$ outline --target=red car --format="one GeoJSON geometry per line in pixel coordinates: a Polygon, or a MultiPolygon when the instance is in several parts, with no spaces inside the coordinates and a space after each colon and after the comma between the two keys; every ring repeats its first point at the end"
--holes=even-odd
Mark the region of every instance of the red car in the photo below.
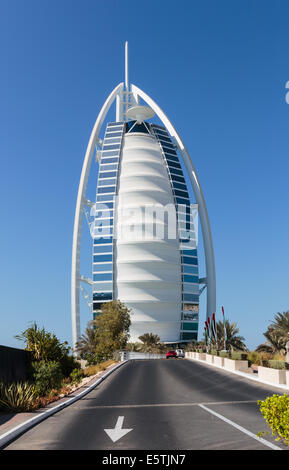
{"type": "Polygon", "coordinates": [[[170,352],[169,350],[166,354],[166,359],[168,359],[172,357],[177,358],[177,354],[176,351],[172,350],[170,352]]]}

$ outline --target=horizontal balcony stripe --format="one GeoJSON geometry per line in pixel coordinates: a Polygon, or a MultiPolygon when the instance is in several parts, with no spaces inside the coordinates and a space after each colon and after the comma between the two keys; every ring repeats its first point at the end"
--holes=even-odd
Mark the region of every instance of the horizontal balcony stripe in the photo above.
{"type": "Polygon", "coordinates": [[[106,261],[108,262],[112,262],[112,255],[94,255],[93,258],[93,263],[101,263],[106,261]]]}
{"type": "Polygon", "coordinates": [[[118,144],[103,144],[103,151],[108,150],[112,151],[113,150],[118,150],[119,152],[120,148],[120,145],[118,144]]]}
{"type": "Polygon", "coordinates": [[[95,209],[95,212],[109,210],[114,208],[114,202],[96,202],[94,209],[95,209]]]}
{"type": "Polygon", "coordinates": [[[105,164],[101,163],[99,172],[116,171],[118,168],[118,163],[110,164],[105,164]]]}
{"type": "Polygon", "coordinates": [[[119,157],[109,157],[107,158],[102,158],[101,163],[101,165],[104,165],[114,163],[118,163],[119,161],[119,157]]]}
{"type": "Polygon", "coordinates": [[[163,134],[159,134],[161,135],[158,135],[160,141],[163,142],[167,142],[171,144],[172,143],[171,139],[167,136],[163,134]]]}
{"type": "Polygon", "coordinates": [[[102,150],[101,153],[101,160],[106,157],[117,157],[119,156],[119,152],[114,150],[115,151],[109,150],[102,150]]]}
{"type": "Polygon", "coordinates": [[[166,161],[167,159],[168,163],[170,161],[179,162],[179,159],[177,155],[166,154],[165,152],[166,161]]]}
{"type": "Polygon", "coordinates": [[[183,182],[185,185],[185,178],[184,178],[182,170],[172,169],[171,168],[170,176],[173,181],[183,182]]]}
{"type": "Polygon", "coordinates": [[[114,144],[118,144],[120,145],[122,139],[122,135],[118,136],[108,135],[107,134],[103,142],[103,145],[114,144]]]}
{"type": "Polygon", "coordinates": [[[104,139],[115,138],[122,137],[122,130],[121,132],[117,131],[114,132],[110,131],[108,132],[106,132],[104,139]]]}
{"type": "Polygon", "coordinates": [[[93,301],[108,300],[112,300],[112,292],[106,292],[104,293],[101,292],[97,293],[93,293],[93,301]]]}
{"type": "Polygon", "coordinates": [[[93,280],[97,282],[100,281],[112,281],[112,273],[98,273],[93,275],[93,280]]]}
{"type": "Polygon", "coordinates": [[[110,171],[106,172],[101,172],[99,175],[99,179],[106,178],[110,178],[115,177],[117,176],[117,172],[115,171],[110,171]]]}
{"type": "Polygon", "coordinates": [[[110,179],[102,179],[98,181],[98,186],[103,186],[116,185],[116,178],[112,178],[110,179]]]}

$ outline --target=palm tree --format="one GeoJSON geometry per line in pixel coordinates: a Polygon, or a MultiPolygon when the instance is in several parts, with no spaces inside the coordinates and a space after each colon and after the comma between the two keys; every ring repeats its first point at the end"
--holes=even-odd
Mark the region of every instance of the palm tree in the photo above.
{"type": "Polygon", "coordinates": [[[160,338],[158,335],[151,333],[146,333],[140,336],[139,337],[140,341],[142,341],[143,345],[141,349],[142,352],[146,352],[153,353],[163,352],[166,348],[165,345],[161,344],[160,342],[160,338]]]}
{"type": "Polygon", "coordinates": [[[265,352],[273,354],[278,353],[284,353],[285,351],[285,344],[283,338],[281,337],[279,332],[275,330],[275,328],[271,326],[269,326],[269,327],[265,333],[263,334],[267,340],[265,343],[261,344],[256,348],[256,352],[265,352]]]}
{"type": "Polygon", "coordinates": [[[75,348],[77,353],[79,353],[80,357],[84,359],[85,359],[89,356],[93,356],[94,355],[97,343],[96,328],[95,321],[93,320],[88,323],[84,334],[82,334],[77,343],[75,348]]]}
{"type": "MultiPolygon", "coordinates": [[[[236,322],[231,323],[226,318],[225,322],[226,338],[226,349],[243,351],[247,351],[247,348],[244,342],[244,337],[238,335],[239,329],[236,322]]],[[[222,349],[224,344],[224,325],[223,321],[218,321],[216,324],[217,335],[218,349],[222,349]]]]}
{"type": "Polygon", "coordinates": [[[278,335],[279,333],[280,340],[284,342],[284,347],[289,338],[289,311],[281,313],[279,311],[274,317],[275,321],[271,323],[271,328],[272,326],[278,335]]]}
{"type": "Polygon", "coordinates": [[[266,332],[263,334],[267,340],[264,344],[259,345],[256,349],[257,352],[264,352],[262,351],[273,353],[285,353],[285,348],[286,344],[289,340],[289,311],[281,313],[279,311],[274,317],[274,321],[270,324],[266,332]]]}
{"type": "Polygon", "coordinates": [[[130,342],[129,341],[126,345],[126,350],[130,352],[140,352],[142,350],[143,344],[139,342],[134,342],[136,343],[130,342]]]}

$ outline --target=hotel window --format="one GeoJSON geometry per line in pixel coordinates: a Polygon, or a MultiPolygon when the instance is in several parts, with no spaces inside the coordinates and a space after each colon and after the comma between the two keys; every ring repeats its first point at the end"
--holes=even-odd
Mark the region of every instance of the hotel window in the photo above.
{"type": "Polygon", "coordinates": [[[187,274],[194,274],[198,275],[198,267],[196,266],[183,265],[183,272],[187,274]]]}
{"type": "Polygon", "coordinates": [[[115,193],[115,191],[116,187],[114,186],[105,186],[103,187],[99,187],[98,189],[98,193],[115,193]]]}
{"type": "Polygon", "coordinates": [[[94,263],[98,263],[108,261],[112,262],[112,255],[108,254],[104,255],[94,255],[93,257],[93,261],[94,263]]]}
{"type": "Polygon", "coordinates": [[[99,180],[98,182],[98,186],[104,186],[115,185],[116,183],[116,178],[112,178],[112,179],[99,180]]]}
{"type": "Polygon", "coordinates": [[[107,253],[112,252],[112,245],[103,245],[99,246],[94,246],[93,249],[93,253],[96,254],[107,253]]]}
{"type": "Polygon", "coordinates": [[[184,293],[183,296],[185,302],[198,302],[199,298],[199,295],[195,294],[190,294],[184,293]]]}
{"type": "Polygon", "coordinates": [[[102,165],[107,164],[113,163],[117,163],[119,160],[118,158],[114,158],[111,157],[107,158],[102,158],[101,163],[102,165]]]}
{"type": "Polygon", "coordinates": [[[180,162],[177,162],[167,161],[167,163],[170,169],[172,167],[176,168],[181,169],[181,167],[179,163],[180,162]]]}
{"type": "Polygon", "coordinates": [[[112,157],[117,158],[119,155],[120,154],[116,151],[114,151],[102,150],[101,162],[102,161],[107,157],[112,157]]]}
{"type": "Polygon", "coordinates": [[[172,180],[174,181],[183,182],[181,183],[186,184],[185,181],[184,177],[180,175],[182,175],[182,170],[178,171],[178,174],[174,174],[176,173],[176,171],[175,169],[173,174],[171,171],[171,176],[170,174],[172,180]]]}
{"type": "Polygon", "coordinates": [[[169,160],[176,162],[179,162],[179,160],[177,156],[175,155],[173,155],[165,153],[166,158],[169,162],[169,160]]]}
{"type": "Polygon", "coordinates": [[[194,322],[190,322],[186,323],[182,323],[182,329],[185,330],[195,331],[198,330],[198,324],[194,322]]]}
{"type": "Polygon", "coordinates": [[[105,139],[112,137],[112,138],[116,137],[120,137],[122,136],[122,132],[116,131],[118,132],[106,132],[105,137],[105,139]]]}
{"type": "Polygon", "coordinates": [[[101,203],[95,204],[95,209],[96,213],[98,211],[103,211],[111,209],[113,209],[114,205],[114,203],[112,202],[103,202],[101,203]]]}
{"type": "Polygon", "coordinates": [[[110,164],[108,165],[104,164],[106,165],[102,164],[105,162],[102,162],[100,169],[101,172],[106,171],[113,171],[117,170],[118,166],[118,164],[110,164]]]}
{"type": "Polygon", "coordinates": [[[111,281],[112,279],[112,273],[100,273],[98,274],[94,274],[93,276],[93,280],[96,281],[111,281]]]}
{"type": "Polygon", "coordinates": [[[107,202],[107,207],[110,207],[109,204],[110,201],[114,201],[115,197],[115,195],[113,194],[110,194],[106,195],[97,195],[97,202],[104,201],[102,202],[107,202]]]}
{"type": "Polygon", "coordinates": [[[112,264],[110,263],[105,263],[101,264],[93,264],[93,272],[112,272],[112,264]]]}
{"type": "Polygon", "coordinates": [[[111,171],[113,172],[103,172],[99,174],[99,178],[101,179],[102,178],[109,178],[116,177],[117,175],[116,171],[111,171]]]}
{"type": "Polygon", "coordinates": [[[198,265],[198,259],[196,258],[194,258],[183,256],[183,263],[186,264],[194,265],[198,265]]]}
{"type": "Polygon", "coordinates": [[[93,300],[95,301],[112,300],[112,292],[101,292],[97,293],[93,293],[93,300]]]}
{"type": "Polygon", "coordinates": [[[98,237],[94,239],[94,243],[95,245],[98,244],[107,244],[112,243],[113,239],[113,237],[108,237],[104,238],[102,237],[98,237]]]}

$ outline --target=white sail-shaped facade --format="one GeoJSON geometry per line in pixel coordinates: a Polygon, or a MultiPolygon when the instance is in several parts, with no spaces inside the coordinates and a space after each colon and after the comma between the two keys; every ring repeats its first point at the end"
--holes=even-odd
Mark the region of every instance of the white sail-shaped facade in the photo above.
{"type": "Polygon", "coordinates": [[[198,259],[196,245],[196,235],[191,212],[190,200],[182,168],[174,145],[164,127],[144,122],[131,121],[124,123],[108,123],[102,149],[97,189],[93,259],[93,309],[95,315],[101,314],[101,309],[104,302],[117,299],[124,303],[131,311],[130,341],[135,342],[145,333],[156,333],[164,343],[176,343],[197,339],[199,299],[198,259]]]}
{"type": "Polygon", "coordinates": [[[174,206],[174,196],[159,144],[153,134],[143,133],[126,133],[124,139],[119,173],[118,194],[118,199],[116,207],[117,235],[114,263],[115,283],[114,295],[128,306],[131,310],[131,342],[139,341],[138,337],[145,333],[152,332],[157,335],[165,342],[176,342],[180,340],[180,335],[182,304],[182,290],[181,259],[179,247],[179,240],[176,238],[168,239],[168,221],[164,220],[162,208],[168,205],[174,206]]]}

